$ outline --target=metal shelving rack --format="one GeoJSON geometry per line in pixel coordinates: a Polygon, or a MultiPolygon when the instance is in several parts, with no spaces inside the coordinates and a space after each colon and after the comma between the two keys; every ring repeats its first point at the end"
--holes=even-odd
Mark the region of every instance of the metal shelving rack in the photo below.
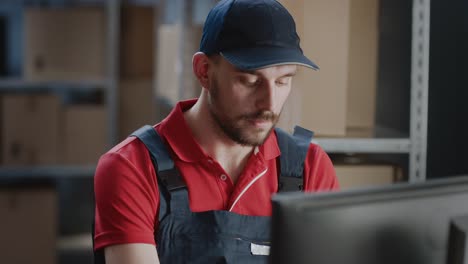
{"type": "Polygon", "coordinates": [[[398,153],[409,154],[409,182],[425,181],[426,177],[427,126],[428,122],[428,93],[429,53],[430,13],[430,0],[413,0],[412,29],[411,85],[410,120],[410,136],[405,138],[371,138],[367,139],[355,138],[321,138],[313,140],[324,148],[324,150],[330,153],[398,153]]]}
{"type": "Polygon", "coordinates": [[[119,46],[120,38],[119,33],[120,11],[120,0],[106,0],[107,20],[107,43],[106,41],[107,49],[107,74],[108,90],[106,94],[106,103],[108,107],[108,120],[109,146],[116,144],[118,140],[118,91],[119,61],[119,46]]]}
{"type": "MultiPolygon", "coordinates": [[[[95,90],[103,90],[105,94],[105,104],[107,108],[108,118],[108,145],[111,146],[117,143],[118,137],[118,87],[119,35],[120,7],[120,0],[107,0],[103,1],[95,1],[95,3],[102,4],[106,11],[107,24],[106,39],[106,74],[108,75],[101,79],[85,79],[77,81],[30,81],[17,78],[0,78],[0,93],[7,92],[23,92],[48,91],[54,92],[58,90],[65,91],[77,89],[90,91],[95,90]]],[[[95,166],[81,165],[48,165],[46,166],[20,166],[16,167],[4,166],[0,166],[0,179],[25,178],[39,178],[78,177],[93,177],[95,166]]]]}
{"type": "MultiPolygon", "coordinates": [[[[366,138],[320,138],[312,141],[321,145],[326,152],[333,153],[409,154],[409,182],[425,181],[426,172],[427,129],[428,109],[428,86],[429,52],[430,4],[430,0],[413,0],[412,29],[411,85],[410,126],[410,135],[406,137],[366,138]]],[[[67,89],[104,89],[109,119],[108,123],[109,145],[117,144],[118,110],[118,66],[119,33],[118,26],[120,18],[120,0],[106,0],[105,5],[107,12],[107,77],[101,80],[84,80],[73,82],[31,82],[18,79],[0,79],[0,92],[15,90],[16,91],[32,91],[46,87],[53,89],[57,87],[69,87],[67,89]]],[[[55,175],[84,175],[92,176],[94,168],[87,166],[42,166],[44,167],[20,168],[8,168],[0,167],[0,176],[10,176],[19,175],[23,176],[44,174],[55,175]]],[[[164,5],[165,1],[154,1],[159,3],[160,7],[164,5]]],[[[185,18],[178,23],[187,24],[185,18]]]]}
{"type": "Polygon", "coordinates": [[[426,175],[427,137],[428,115],[429,79],[429,53],[430,31],[430,0],[414,0],[413,8],[412,47],[412,61],[411,84],[411,128],[410,132],[411,134],[410,169],[410,182],[425,181],[426,175]]]}
{"type": "Polygon", "coordinates": [[[41,90],[54,90],[59,89],[64,90],[90,90],[88,91],[97,90],[107,90],[108,84],[106,80],[92,80],[70,81],[32,81],[20,79],[12,78],[4,78],[0,80],[0,92],[27,92],[41,90]]]}
{"type": "Polygon", "coordinates": [[[388,138],[318,138],[311,141],[318,144],[327,152],[330,153],[375,153],[373,154],[382,153],[410,153],[411,149],[411,140],[407,138],[400,139],[388,138]]]}
{"type": "MultiPolygon", "coordinates": [[[[409,182],[425,181],[426,177],[427,126],[428,112],[428,82],[429,60],[429,40],[430,18],[430,0],[413,0],[412,29],[411,76],[410,126],[410,135],[402,137],[396,133],[389,133],[394,134],[383,138],[316,138],[312,142],[319,144],[327,153],[358,153],[381,154],[409,154],[409,182]]],[[[190,11],[184,10],[192,6],[187,6],[181,5],[180,8],[186,13],[190,13],[190,11]]],[[[187,26],[187,19],[178,20],[183,26],[187,26]]]]}
{"type": "MultiPolygon", "coordinates": [[[[429,38],[430,14],[430,0],[413,0],[412,29],[411,81],[410,126],[410,135],[402,137],[368,138],[320,138],[312,140],[319,144],[329,153],[409,154],[409,182],[425,181],[426,171],[427,129],[428,109],[429,38]]],[[[116,144],[118,139],[118,68],[119,42],[120,0],[104,0],[102,2],[106,9],[107,17],[106,54],[107,74],[105,78],[97,80],[34,82],[18,79],[12,79],[6,78],[0,79],[0,93],[13,91],[18,92],[26,92],[42,90],[72,90],[76,89],[83,90],[102,90],[105,94],[105,102],[108,113],[108,142],[110,146],[116,144]]],[[[20,167],[0,167],[0,177],[2,181],[16,180],[20,178],[27,179],[48,178],[93,177],[95,166],[42,166],[20,167]]],[[[80,249],[87,250],[89,241],[85,239],[85,245],[77,247],[72,245],[72,250],[80,249]]],[[[161,8],[169,0],[154,0],[161,8]]],[[[187,19],[182,19],[178,22],[187,25],[187,19]]],[[[155,24],[159,25],[160,21],[156,19],[155,24]]],[[[183,74],[179,74],[181,79],[183,74]]],[[[190,3],[187,7],[191,7],[190,3]]]]}
{"type": "MultiPolygon", "coordinates": [[[[426,177],[427,126],[428,112],[428,83],[429,61],[429,40],[430,18],[430,0],[413,0],[412,29],[411,75],[410,127],[410,135],[400,136],[398,132],[386,133],[387,137],[379,138],[316,138],[312,142],[319,144],[327,153],[358,153],[381,154],[409,154],[409,173],[408,178],[410,182],[424,181],[426,177]]],[[[185,10],[193,6],[182,4],[179,8],[185,11],[180,13],[190,13],[192,10],[185,10]]],[[[177,22],[187,27],[187,19],[181,19],[177,22]]]]}

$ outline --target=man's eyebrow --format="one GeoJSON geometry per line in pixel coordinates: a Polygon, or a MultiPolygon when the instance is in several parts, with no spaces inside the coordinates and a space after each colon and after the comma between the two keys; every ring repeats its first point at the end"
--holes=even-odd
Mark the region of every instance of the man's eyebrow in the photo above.
{"type": "Polygon", "coordinates": [[[297,73],[297,69],[296,71],[289,73],[286,74],[279,78],[286,77],[291,77],[296,75],[297,73]]]}
{"type": "Polygon", "coordinates": [[[236,68],[235,71],[237,73],[244,73],[248,74],[257,75],[258,73],[254,70],[247,70],[236,68]]]}
{"type": "MultiPolygon", "coordinates": [[[[239,68],[235,69],[235,72],[238,73],[242,73],[254,75],[259,75],[259,73],[255,70],[250,70],[238,69],[239,68]]],[[[296,70],[293,72],[287,73],[281,76],[280,78],[287,77],[291,77],[296,75],[297,74],[297,70],[296,70]]]]}

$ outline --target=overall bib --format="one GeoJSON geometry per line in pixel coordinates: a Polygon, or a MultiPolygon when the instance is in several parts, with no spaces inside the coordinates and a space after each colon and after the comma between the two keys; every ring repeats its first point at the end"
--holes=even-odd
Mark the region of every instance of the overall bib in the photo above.
{"type": "MultiPolygon", "coordinates": [[[[210,211],[194,213],[190,211],[187,187],[169,155],[164,142],[152,126],[145,126],[131,134],[143,141],[149,152],[156,172],[158,185],[160,193],[159,228],[155,236],[160,263],[240,263],[245,264],[264,263],[268,262],[270,239],[270,217],[241,215],[227,211],[210,211]]],[[[278,177],[279,191],[295,191],[302,190],[303,165],[313,133],[300,127],[296,127],[293,137],[280,129],[276,129],[279,147],[281,151],[279,166],[280,175],[278,177]]],[[[95,263],[104,263],[103,250],[95,252],[95,263]]]]}

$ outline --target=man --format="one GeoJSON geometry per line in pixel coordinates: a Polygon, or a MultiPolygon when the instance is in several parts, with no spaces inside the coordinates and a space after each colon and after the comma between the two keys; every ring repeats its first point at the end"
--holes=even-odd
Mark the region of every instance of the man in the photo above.
{"type": "MultiPolygon", "coordinates": [[[[96,214],[94,239],[96,255],[100,255],[99,261],[112,264],[131,263],[231,263],[265,263],[267,256],[269,221],[271,214],[270,197],[279,190],[278,180],[280,151],[274,127],[291,89],[293,79],[299,65],[315,69],[319,68],[303,55],[295,29],[294,21],[286,9],[275,0],[225,0],[219,2],[210,12],[206,20],[199,52],[193,56],[193,71],[203,89],[198,99],[179,102],[168,117],[154,127],[125,140],[101,157],[95,175],[96,214]],[[145,141],[146,136],[155,134],[155,130],[163,143],[151,150],[152,140],[145,141]],[[167,148],[171,161],[155,161],[155,157],[162,148],[167,148]],[[178,172],[163,173],[160,168],[173,161],[178,172]],[[166,182],[177,181],[180,176],[180,181],[174,185],[166,182]]],[[[303,165],[303,187],[305,191],[324,191],[337,189],[338,185],[331,161],[318,145],[307,143],[303,165]]]]}

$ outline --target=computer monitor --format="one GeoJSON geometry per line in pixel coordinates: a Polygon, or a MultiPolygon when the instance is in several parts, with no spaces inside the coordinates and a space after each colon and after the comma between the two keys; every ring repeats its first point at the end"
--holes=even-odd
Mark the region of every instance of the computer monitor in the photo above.
{"type": "Polygon", "coordinates": [[[448,247],[450,222],[460,216],[468,215],[468,177],[454,177],[441,180],[430,180],[422,183],[406,184],[397,184],[381,188],[367,189],[318,194],[288,193],[277,194],[273,198],[272,240],[270,260],[272,264],[286,263],[303,264],[441,264],[448,264],[448,247]]]}
{"type": "Polygon", "coordinates": [[[447,264],[468,264],[468,243],[467,239],[468,231],[468,215],[464,215],[466,216],[457,217],[451,220],[450,226],[448,248],[448,260],[447,264]]]}

